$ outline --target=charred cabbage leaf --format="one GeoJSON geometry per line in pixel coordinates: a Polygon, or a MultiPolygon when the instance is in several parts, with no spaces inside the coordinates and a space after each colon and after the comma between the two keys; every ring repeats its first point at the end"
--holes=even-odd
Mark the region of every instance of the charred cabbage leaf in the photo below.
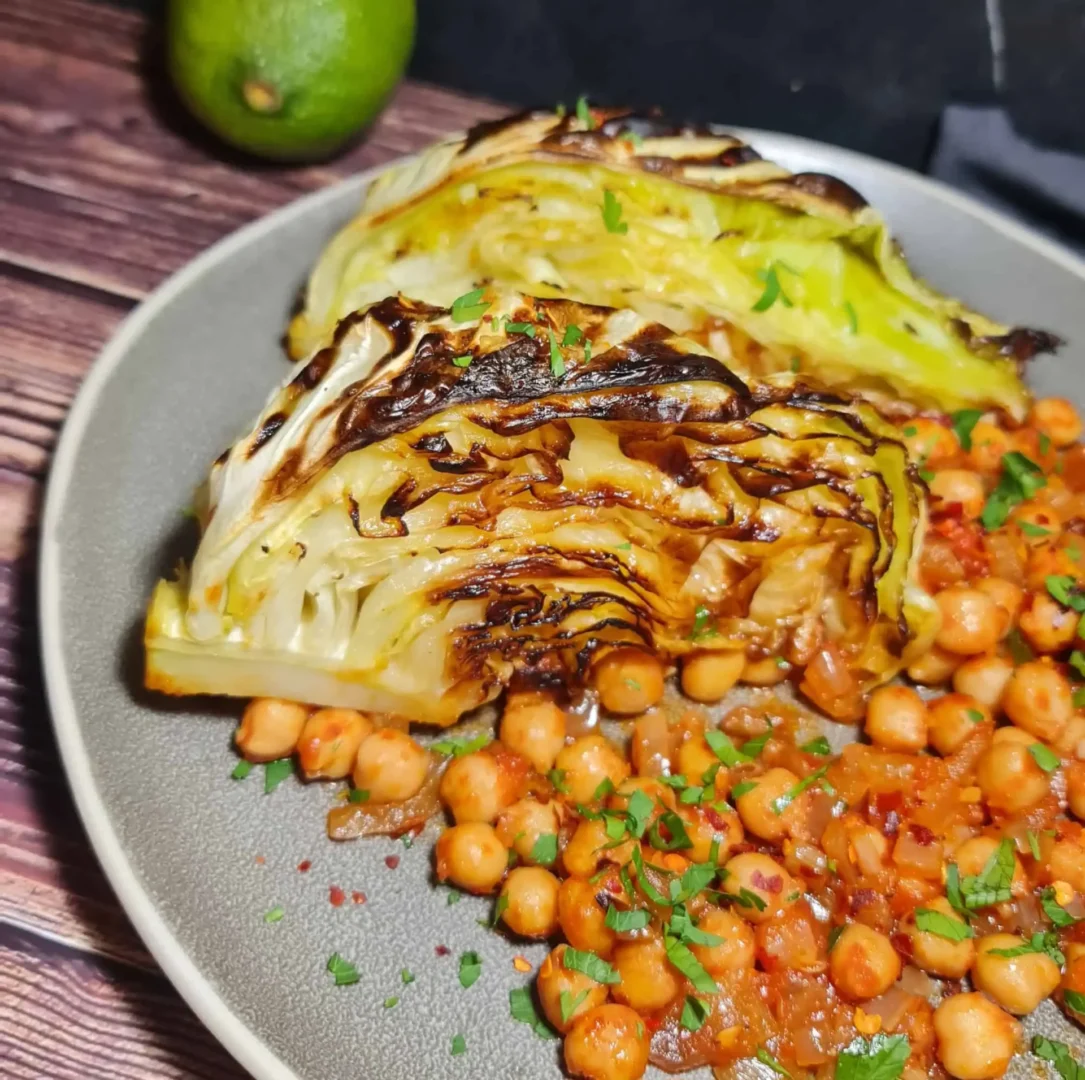
{"type": "Polygon", "coordinates": [[[831,386],[947,411],[965,407],[1000,408],[1020,419],[1027,406],[1027,392],[1018,376],[1019,361],[1057,343],[1050,335],[1002,326],[931,289],[913,275],[880,215],[845,183],[821,174],[790,174],[721,129],[674,128],[655,119],[597,110],[601,122],[589,131],[574,117],[539,112],[480,127],[466,137],[438,144],[374,182],[365,197],[362,213],[329,244],[311,276],[305,308],[291,326],[291,352],[301,360],[325,342],[340,318],[395,291],[443,306],[482,281],[495,281],[526,292],[628,308],[693,337],[739,372],[756,375],[802,367],[831,386]]]}
{"type": "Polygon", "coordinates": [[[345,319],[327,346],[273,395],[253,429],[213,465],[202,538],[189,572],[157,586],[146,621],[146,683],[164,692],[279,696],[317,703],[346,705],[446,725],[512,681],[580,684],[594,657],[613,646],[634,646],[674,659],[692,649],[760,649],[802,665],[829,647],[869,686],[889,678],[929,642],[936,621],[929,598],[910,582],[915,538],[923,533],[923,499],[903,448],[871,406],[839,400],[791,375],[749,385],[701,347],[632,311],[478,291],[450,311],[395,297],[345,319]]]}

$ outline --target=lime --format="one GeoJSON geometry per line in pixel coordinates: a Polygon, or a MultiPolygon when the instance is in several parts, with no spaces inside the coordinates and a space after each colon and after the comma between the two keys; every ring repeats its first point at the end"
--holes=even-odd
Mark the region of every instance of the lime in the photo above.
{"type": "Polygon", "coordinates": [[[412,49],[415,21],[415,0],[170,0],[167,32],[169,69],[179,93],[193,113],[222,139],[245,150],[274,159],[310,159],[326,156],[343,145],[375,117],[402,74],[412,49]]]}

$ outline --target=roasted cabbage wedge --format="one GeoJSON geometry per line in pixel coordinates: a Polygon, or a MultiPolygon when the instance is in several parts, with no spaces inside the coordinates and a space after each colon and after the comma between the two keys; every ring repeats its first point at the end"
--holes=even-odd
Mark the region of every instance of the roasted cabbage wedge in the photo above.
{"type": "Polygon", "coordinates": [[[339,319],[395,290],[442,306],[474,286],[492,281],[526,292],[633,309],[695,338],[739,373],[758,375],[802,366],[827,385],[875,396],[883,405],[904,403],[948,411],[964,407],[998,408],[1019,419],[1027,408],[1027,392],[1019,377],[1019,362],[1057,342],[1045,333],[1007,328],[934,291],[913,275],[881,216],[844,182],[817,173],[790,174],[719,128],[677,128],[653,118],[596,109],[588,129],[584,118],[537,112],[477,128],[467,136],[440,143],[376,180],[366,194],[361,214],[328,245],[311,276],[304,310],[293,322],[289,342],[294,357],[303,360],[327,340],[339,319]]]}
{"type": "Polygon", "coordinates": [[[189,571],[156,587],[146,622],[146,684],[163,692],[271,696],[358,708],[446,726],[511,683],[580,687],[593,660],[618,645],[646,649],[670,661],[694,649],[749,650],[787,663],[845,665],[865,688],[889,678],[928,645],[937,621],[932,602],[910,580],[916,537],[923,534],[924,499],[904,449],[871,406],[838,399],[792,375],[747,384],[703,348],[634,312],[480,290],[448,310],[394,297],[344,319],[329,343],[272,396],[254,427],[212,466],[202,518],[203,534],[189,571]]]}

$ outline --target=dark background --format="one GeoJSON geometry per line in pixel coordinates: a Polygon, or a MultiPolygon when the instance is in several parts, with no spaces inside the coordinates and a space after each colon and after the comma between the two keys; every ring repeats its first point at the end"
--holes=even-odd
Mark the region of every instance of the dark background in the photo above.
{"type": "MultiPolygon", "coordinates": [[[[571,102],[582,91],[601,104],[661,105],[674,116],[764,127],[823,139],[923,169],[936,134],[939,113],[947,103],[1006,104],[1019,133],[1049,146],[1085,151],[1085,0],[694,0],[419,0],[418,40],[410,71],[418,78],[520,105],[571,102]],[[992,52],[990,14],[1005,41],[998,63],[992,52]]],[[[112,0],[151,11],[160,10],[165,0],[112,0]]]]}

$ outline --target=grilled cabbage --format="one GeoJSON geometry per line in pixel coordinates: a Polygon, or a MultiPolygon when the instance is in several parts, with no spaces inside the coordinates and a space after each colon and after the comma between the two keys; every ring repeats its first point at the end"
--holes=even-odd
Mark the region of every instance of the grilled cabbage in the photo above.
{"type": "Polygon", "coordinates": [[[946,411],[969,406],[1001,409],[1020,419],[1029,401],[1018,372],[1019,361],[1057,343],[1050,335],[1005,327],[932,290],[913,275],[880,215],[844,182],[818,174],[790,174],[718,128],[675,128],[655,119],[597,110],[590,130],[576,117],[537,112],[476,129],[470,136],[440,143],[373,182],[360,213],[328,246],[311,276],[304,310],[293,322],[289,341],[294,358],[303,359],[326,341],[340,318],[395,291],[441,305],[480,283],[495,282],[526,292],[633,309],[695,338],[739,373],[785,372],[797,362],[829,386],[946,411]]]}
{"type": "Polygon", "coordinates": [[[580,685],[593,660],[615,646],[634,646],[672,660],[693,649],[747,650],[805,665],[828,649],[869,687],[890,677],[928,645],[937,620],[930,599],[911,583],[910,570],[925,504],[904,450],[871,406],[838,399],[792,375],[748,384],[700,346],[635,312],[480,290],[448,310],[394,297],[344,319],[328,345],[273,395],[252,430],[213,465],[202,515],[203,535],[190,570],[156,587],[146,622],[146,683],[163,692],[274,696],[381,712],[446,726],[511,682],[580,685]]]}

